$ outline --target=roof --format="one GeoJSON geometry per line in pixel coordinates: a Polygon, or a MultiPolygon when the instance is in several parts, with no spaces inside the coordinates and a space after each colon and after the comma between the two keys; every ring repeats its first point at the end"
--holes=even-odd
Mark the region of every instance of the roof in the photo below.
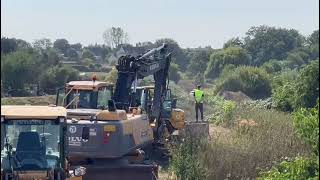
{"type": "Polygon", "coordinates": [[[5,118],[10,119],[17,119],[21,118],[25,119],[27,118],[46,119],[55,119],[59,117],[66,117],[67,115],[67,111],[64,107],[58,106],[41,106],[21,105],[1,105],[1,116],[5,116],[5,118]]]}
{"type": "Polygon", "coordinates": [[[100,81],[72,81],[66,84],[67,87],[73,87],[75,89],[79,89],[88,90],[97,89],[101,87],[104,87],[112,84],[106,82],[100,81]]]}

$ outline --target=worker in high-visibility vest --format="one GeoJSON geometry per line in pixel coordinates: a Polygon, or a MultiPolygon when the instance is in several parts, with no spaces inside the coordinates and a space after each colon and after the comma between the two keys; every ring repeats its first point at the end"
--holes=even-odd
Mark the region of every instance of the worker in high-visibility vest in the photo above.
{"type": "Polygon", "coordinates": [[[198,123],[198,110],[200,110],[201,116],[201,121],[203,121],[203,105],[204,97],[204,93],[201,89],[201,86],[199,85],[197,85],[197,89],[194,89],[195,106],[196,116],[196,120],[198,123]]]}

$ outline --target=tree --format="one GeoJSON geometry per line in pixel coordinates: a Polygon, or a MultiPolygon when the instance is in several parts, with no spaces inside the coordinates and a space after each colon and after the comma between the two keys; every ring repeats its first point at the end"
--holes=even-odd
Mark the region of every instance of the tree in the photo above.
{"type": "Polygon", "coordinates": [[[70,44],[70,48],[73,48],[74,50],[81,51],[82,49],[82,44],[81,43],[77,43],[75,44],[70,44]]]}
{"type": "Polygon", "coordinates": [[[294,49],[302,46],[304,42],[304,38],[297,30],[291,29],[278,28],[265,26],[259,26],[257,27],[251,27],[246,34],[245,40],[245,44],[244,46],[247,50],[252,56],[254,66],[255,65],[261,65],[265,62],[271,59],[277,59],[279,60],[287,58],[287,52],[288,52],[294,49]]]}
{"type": "Polygon", "coordinates": [[[187,60],[186,56],[183,51],[180,47],[178,43],[172,39],[166,38],[162,39],[160,39],[156,40],[155,45],[155,47],[158,47],[164,44],[164,43],[168,45],[169,52],[172,53],[172,57],[175,58],[174,61],[175,59],[174,63],[178,64],[180,69],[183,71],[185,71],[186,70],[189,63],[188,58],[187,60]]]}
{"type": "Polygon", "coordinates": [[[65,39],[58,39],[54,42],[53,47],[57,49],[64,54],[65,54],[70,47],[70,46],[69,42],[65,39]]]}
{"type": "Polygon", "coordinates": [[[228,47],[230,48],[223,49],[215,52],[210,55],[210,60],[205,71],[205,77],[207,78],[211,78],[213,79],[218,77],[225,66],[229,64],[232,64],[236,66],[245,65],[249,65],[251,59],[246,50],[240,47],[228,47]]]}
{"type": "Polygon", "coordinates": [[[56,88],[61,87],[67,82],[73,80],[78,80],[79,78],[79,72],[76,70],[72,68],[64,66],[60,67],[59,66],[55,66],[43,72],[40,77],[40,86],[44,91],[45,92],[49,94],[53,94],[56,92],[56,88]]]}
{"type": "Polygon", "coordinates": [[[20,39],[10,38],[2,37],[1,40],[1,53],[6,54],[19,50],[30,50],[31,47],[29,43],[25,41],[20,39]]]}
{"type": "Polygon", "coordinates": [[[178,82],[181,78],[180,74],[178,73],[179,69],[179,66],[177,64],[173,63],[170,64],[169,75],[169,79],[174,81],[175,83],[179,83],[178,82]]]}
{"type": "Polygon", "coordinates": [[[111,52],[111,48],[107,46],[102,45],[98,45],[96,44],[94,45],[90,45],[87,47],[85,48],[87,49],[91,51],[91,52],[97,56],[101,56],[102,59],[106,59],[104,58],[108,55],[107,54],[111,52]]]}
{"type": "Polygon", "coordinates": [[[266,72],[270,74],[273,73],[281,71],[282,67],[281,68],[281,63],[277,60],[271,59],[273,60],[270,60],[266,62],[261,66],[266,72]]]}
{"type": "Polygon", "coordinates": [[[301,70],[299,74],[298,78],[295,84],[294,108],[299,108],[303,107],[310,108],[315,106],[317,98],[319,97],[319,60],[315,60],[317,61],[313,61],[301,70]]]}
{"type": "Polygon", "coordinates": [[[227,74],[225,77],[219,77],[218,82],[217,80],[216,92],[227,90],[228,91],[240,91],[244,93],[250,97],[255,99],[259,99],[269,97],[271,94],[271,84],[267,72],[260,68],[249,66],[240,66],[233,70],[232,73],[227,74]]]}
{"type": "Polygon", "coordinates": [[[14,39],[3,37],[1,39],[1,53],[7,54],[8,53],[16,51],[16,50],[18,46],[16,40],[14,39]]]}
{"type": "Polygon", "coordinates": [[[8,90],[10,89],[15,90],[11,92],[11,94],[16,96],[25,95],[25,85],[28,83],[33,83],[37,81],[37,76],[34,75],[38,73],[38,64],[34,55],[28,52],[22,51],[16,51],[1,58],[1,78],[3,83],[4,89],[8,90]]]}
{"type": "Polygon", "coordinates": [[[239,38],[238,36],[237,38],[233,38],[229,40],[224,44],[223,48],[234,47],[242,47],[244,44],[243,43],[239,38]]]}
{"type": "Polygon", "coordinates": [[[95,59],[95,57],[93,53],[89,50],[87,49],[85,49],[82,53],[82,59],[88,58],[89,59],[93,59],[91,60],[95,59]]]}
{"type": "Polygon", "coordinates": [[[319,57],[319,30],[317,30],[313,32],[307,39],[308,45],[309,47],[309,51],[310,59],[318,59],[319,57]]]}
{"type": "Polygon", "coordinates": [[[36,49],[42,50],[47,49],[52,47],[52,43],[50,39],[44,38],[43,39],[39,39],[34,41],[33,43],[33,47],[36,49]]]}
{"type": "Polygon", "coordinates": [[[204,74],[205,69],[206,71],[207,64],[209,61],[209,57],[210,55],[208,51],[204,50],[196,50],[198,51],[194,52],[191,58],[190,63],[188,67],[188,73],[190,73],[190,75],[197,75],[199,73],[204,74]]]}
{"type": "Polygon", "coordinates": [[[108,29],[103,33],[103,38],[106,44],[111,47],[113,48],[117,48],[120,44],[123,44],[128,42],[128,35],[122,28],[118,27],[112,27],[108,29]]]}

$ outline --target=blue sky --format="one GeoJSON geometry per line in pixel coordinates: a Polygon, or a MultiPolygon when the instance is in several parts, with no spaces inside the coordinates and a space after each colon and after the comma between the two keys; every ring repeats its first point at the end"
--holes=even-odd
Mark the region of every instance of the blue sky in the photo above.
{"type": "Polygon", "coordinates": [[[86,45],[97,43],[103,43],[102,33],[109,27],[116,26],[122,27],[129,35],[129,39],[130,43],[134,44],[138,42],[149,41],[153,42],[157,39],[162,38],[171,38],[177,41],[183,47],[203,47],[209,45],[215,48],[219,48],[230,38],[238,36],[243,37],[248,29],[252,26],[265,25],[297,29],[301,33],[305,35],[311,34],[315,30],[319,28],[319,0],[211,0],[115,0],[7,0],[1,0],[1,36],[13,37],[22,39],[32,42],[36,39],[47,37],[53,41],[58,38],[65,38],[71,43],[75,43],[79,42],[86,45]]]}

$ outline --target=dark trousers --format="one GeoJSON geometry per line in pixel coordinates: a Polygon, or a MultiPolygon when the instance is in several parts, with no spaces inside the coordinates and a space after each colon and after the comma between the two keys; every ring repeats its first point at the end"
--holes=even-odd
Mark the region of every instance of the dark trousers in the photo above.
{"type": "Polygon", "coordinates": [[[200,110],[201,115],[201,119],[203,122],[203,103],[195,103],[196,118],[196,121],[198,121],[198,110],[200,110]]]}

